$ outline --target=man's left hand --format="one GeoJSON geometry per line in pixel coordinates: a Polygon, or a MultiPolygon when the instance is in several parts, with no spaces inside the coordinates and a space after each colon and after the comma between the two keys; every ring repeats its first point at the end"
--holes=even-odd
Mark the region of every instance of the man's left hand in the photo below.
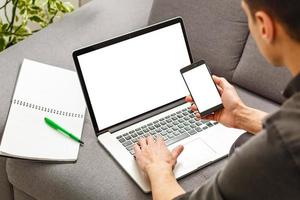
{"type": "Polygon", "coordinates": [[[138,143],[134,145],[135,155],[136,159],[139,166],[145,173],[145,174],[149,176],[150,174],[148,173],[154,172],[158,173],[158,171],[165,170],[172,172],[172,170],[174,167],[177,161],[178,156],[180,155],[183,150],[183,146],[181,145],[177,147],[171,151],[168,149],[162,137],[158,137],[155,141],[152,136],[148,136],[150,137],[140,139],[138,143]]]}

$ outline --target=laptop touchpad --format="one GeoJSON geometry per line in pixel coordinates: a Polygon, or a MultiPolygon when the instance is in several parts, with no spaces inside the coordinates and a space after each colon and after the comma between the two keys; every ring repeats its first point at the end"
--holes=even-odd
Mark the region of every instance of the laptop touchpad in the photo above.
{"type": "Polygon", "coordinates": [[[177,160],[177,164],[175,167],[174,172],[177,178],[181,176],[189,171],[194,170],[206,164],[211,161],[215,160],[217,158],[217,154],[199,138],[182,144],[184,146],[184,150],[177,160]]]}

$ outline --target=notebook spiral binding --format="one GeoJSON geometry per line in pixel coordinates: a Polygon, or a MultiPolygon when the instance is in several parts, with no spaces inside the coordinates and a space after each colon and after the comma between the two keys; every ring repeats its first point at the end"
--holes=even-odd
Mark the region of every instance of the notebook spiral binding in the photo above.
{"type": "Polygon", "coordinates": [[[84,115],[77,113],[68,112],[55,109],[50,108],[35,104],[31,103],[16,99],[14,99],[13,102],[13,104],[36,110],[53,114],[65,116],[67,117],[82,118],[84,117],[84,115]]]}

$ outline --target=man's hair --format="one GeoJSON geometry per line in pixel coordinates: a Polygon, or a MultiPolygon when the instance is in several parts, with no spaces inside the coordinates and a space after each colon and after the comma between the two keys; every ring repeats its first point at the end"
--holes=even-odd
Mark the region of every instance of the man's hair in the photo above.
{"type": "Polygon", "coordinates": [[[300,42],[300,0],[244,0],[247,5],[249,6],[252,17],[254,17],[255,13],[260,10],[264,11],[268,14],[274,19],[281,23],[289,35],[290,37],[299,42],[300,42]]]}

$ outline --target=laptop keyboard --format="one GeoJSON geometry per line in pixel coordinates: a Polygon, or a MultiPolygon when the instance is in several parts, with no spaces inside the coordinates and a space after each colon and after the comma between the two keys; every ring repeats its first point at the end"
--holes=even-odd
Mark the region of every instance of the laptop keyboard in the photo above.
{"type": "Polygon", "coordinates": [[[145,137],[151,135],[155,138],[161,136],[164,140],[167,146],[201,132],[219,123],[218,122],[204,121],[206,120],[197,121],[193,112],[190,109],[186,108],[182,110],[147,124],[123,134],[117,137],[120,143],[133,155],[135,150],[133,149],[134,145],[140,138],[145,137]]]}

